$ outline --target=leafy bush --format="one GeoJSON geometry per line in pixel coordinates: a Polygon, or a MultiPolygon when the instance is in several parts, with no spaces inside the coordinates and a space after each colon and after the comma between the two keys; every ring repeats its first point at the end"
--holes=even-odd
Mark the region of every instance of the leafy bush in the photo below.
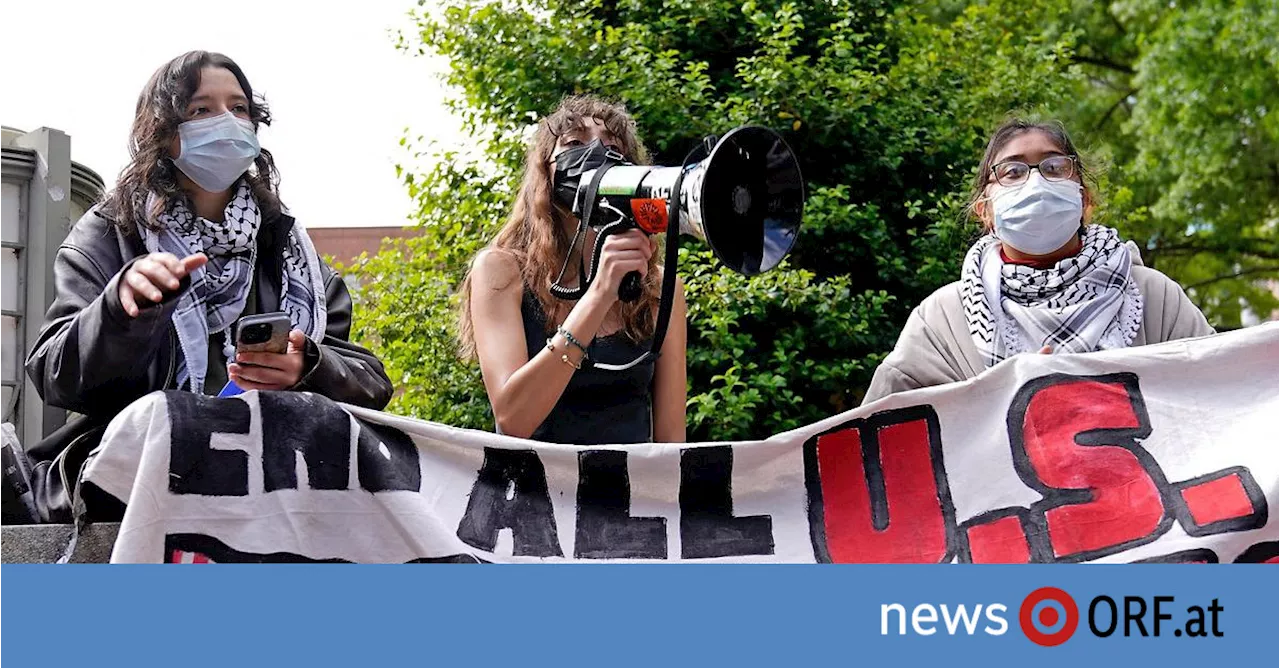
{"type": "MultiPolygon", "coordinates": [[[[441,9],[413,13],[416,31],[400,35],[400,48],[449,57],[450,103],[485,158],[477,164],[443,153],[426,174],[403,173],[405,185],[416,199],[422,235],[348,268],[361,283],[355,335],[372,344],[402,389],[391,410],[461,426],[493,427],[477,368],[454,357],[453,294],[473,256],[501,225],[518,181],[528,127],[567,94],[589,91],[625,101],[658,164],[677,164],[700,137],[749,122],[777,128],[800,156],[809,189],[803,232],[787,265],[750,280],[723,269],[695,242],[681,241],[680,267],[689,298],[689,422],[691,439],[750,439],[793,428],[858,404],[877,362],[891,349],[911,308],[938,286],[955,279],[964,250],[978,233],[962,216],[966,188],[990,129],[1011,109],[1072,112],[1083,118],[1097,109],[1077,99],[1092,94],[1080,43],[1099,15],[1082,3],[1042,0],[924,3],[887,1],[635,0],[569,2],[488,0],[447,0],[441,9]]],[[[1122,195],[1111,200],[1116,221],[1135,220],[1122,195]]],[[[1274,171],[1274,103],[1271,99],[1271,148],[1274,171]]]]}

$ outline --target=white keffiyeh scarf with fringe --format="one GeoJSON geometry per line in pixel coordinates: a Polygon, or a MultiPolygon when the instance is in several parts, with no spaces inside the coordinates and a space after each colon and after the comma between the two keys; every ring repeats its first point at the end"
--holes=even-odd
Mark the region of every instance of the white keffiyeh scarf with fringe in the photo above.
{"type": "Polygon", "coordinates": [[[962,267],[961,296],[970,335],[989,367],[1017,353],[1036,352],[1048,345],[1056,352],[1086,352],[1131,346],[1142,323],[1143,299],[1130,273],[1137,250],[1131,243],[1122,242],[1114,229],[1094,224],[1086,229],[1080,252],[1045,269],[1004,262],[1000,256],[1000,241],[991,235],[984,236],[969,250],[962,267]]]}

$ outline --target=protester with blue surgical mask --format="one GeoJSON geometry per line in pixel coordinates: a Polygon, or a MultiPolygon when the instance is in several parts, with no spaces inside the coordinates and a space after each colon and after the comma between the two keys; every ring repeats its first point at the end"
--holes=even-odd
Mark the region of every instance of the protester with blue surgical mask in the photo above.
{"type": "Polygon", "coordinates": [[[1142,264],[1137,246],[1120,238],[1115,229],[1089,222],[1094,202],[1086,168],[1062,125],[1013,119],[1002,124],[990,138],[975,180],[970,210],[987,232],[966,253],[959,280],[936,291],[912,312],[895,347],[875,373],[863,403],[898,392],[968,379],[1019,353],[1076,353],[1127,347],[1214,334],[1214,330],[1176,282],[1142,264]]]}
{"type": "Polygon", "coordinates": [[[103,425],[126,405],[155,390],[177,389],[208,395],[244,390],[287,390],[313,392],[340,401],[380,410],[388,403],[393,390],[381,363],[368,350],[348,342],[353,305],[341,278],[319,258],[304,227],[286,212],[277,193],[278,176],[271,154],[259,146],[258,128],[271,122],[269,112],[238,65],[222,54],[194,51],[171,60],[152,76],[138,99],[129,146],[131,159],[112,191],[73,226],[54,260],[56,294],[26,368],[45,403],[87,416],[31,449],[35,459],[51,459],[73,442],[95,441],[103,425]],[[291,324],[286,352],[237,352],[234,326],[243,315],[286,313],[291,324]]]}

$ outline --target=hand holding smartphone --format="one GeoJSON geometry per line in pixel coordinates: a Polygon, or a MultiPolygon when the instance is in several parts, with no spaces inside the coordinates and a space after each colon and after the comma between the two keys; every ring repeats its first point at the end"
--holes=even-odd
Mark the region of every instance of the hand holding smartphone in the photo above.
{"type": "Polygon", "coordinates": [[[238,322],[236,328],[236,354],[250,352],[266,352],[280,354],[286,353],[288,348],[288,337],[292,325],[288,315],[281,311],[243,317],[238,322]]]}
{"type": "Polygon", "coordinates": [[[292,328],[292,324],[286,313],[276,312],[244,317],[237,323],[235,335],[236,345],[235,360],[228,360],[228,377],[240,390],[286,390],[296,386],[304,375],[306,338],[303,332],[292,328]]]}

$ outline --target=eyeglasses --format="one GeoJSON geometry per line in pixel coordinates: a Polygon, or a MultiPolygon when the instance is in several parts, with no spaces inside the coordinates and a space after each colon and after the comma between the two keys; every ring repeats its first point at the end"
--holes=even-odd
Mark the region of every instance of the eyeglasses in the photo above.
{"type": "Polygon", "coordinates": [[[1043,178],[1049,181],[1061,181],[1069,179],[1075,175],[1077,160],[1075,156],[1053,156],[1043,160],[1037,164],[1031,165],[1017,161],[1006,161],[990,167],[998,184],[1005,186],[1016,186],[1025,183],[1029,177],[1031,170],[1035,169],[1040,172],[1043,178]]]}

